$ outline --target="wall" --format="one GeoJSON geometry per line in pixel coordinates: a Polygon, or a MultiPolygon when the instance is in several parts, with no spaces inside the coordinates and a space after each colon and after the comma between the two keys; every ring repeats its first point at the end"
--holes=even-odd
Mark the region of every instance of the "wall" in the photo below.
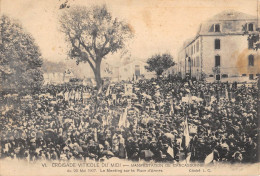
{"type": "Polygon", "coordinates": [[[220,64],[220,71],[221,75],[224,74],[228,74],[229,77],[240,76],[243,74],[248,74],[252,72],[255,74],[257,73],[257,67],[259,67],[259,58],[257,58],[257,52],[251,49],[249,51],[248,46],[247,35],[226,35],[220,36],[202,36],[202,43],[203,49],[202,53],[203,63],[203,72],[209,75],[213,75],[213,67],[215,67],[215,55],[219,55],[221,59],[220,64]],[[249,69],[248,64],[248,55],[252,53],[255,57],[255,66],[249,69]],[[215,49],[215,39],[220,39],[220,49],[215,49]]]}
{"type": "Polygon", "coordinates": [[[135,65],[140,65],[140,74],[145,76],[145,78],[149,79],[153,77],[154,77],[155,74],[152,72],[148,72],[145,68],[145,66],[148,64],[142,61],[136,60],[135,60],[130,63],[126,65],[121,66],[119,69],[119,79],[122,80],[131,80],[133,79],[133,75],[135,75],[135,65]]]}
{"type": "Polygon", "coordinates": [[[256,17],[245,14],[240,12],[232,11],[225,11],[214,16],[205,22],[201,24],[196,37],[192,40],[188,40],[185,42],[183,47],[178,54],[178,70],[181,74],[182,78],[186,78],[186,73],[190,73],[190,67],[191,69],[191,76],[199,79],[205,73],[207,77],[211,76],[214,81],[216,74],[220,74],[222,80],[222,75],[229,77],[227,78],[223,78],[223,80],[231,78],[238,78],[238,79],[244,75],[242,80],[244,81],[246,76],[248,79],[250,74],[255,76],[260,73],[260,53],[254,50],[248,48],[248,35],[244,34],[245,30],[249,30],[249,24],[253,24],[253,31],[254,33],[257,27],[257,22],[256,17]],[[215,58],[216,54],[220,56],[220,68],[216,70],[215,65],[215,58]],[[248,56],[252,54],[254,57],[254,66],[249,66],[248,61],[248,56]],[[220,39],[220,49],[215,49],[215,39],[220,39]],[[220,31],[215,31],[215,26],[216,24],[220,25],[220,31]],[[199,42],[199,52],[197,49],[197,42],[199,42]],[[191,61],[191,65],[188,61],[189,57],[191,61]]]}
{"type": "Polygon", "coordinates": [[[199,79],[201,78],[201,38],[200,36],[195,39],[192,42],[179,52],[178,57],[178,72],[180,72],[182,78],[185,78],[186,74],[186,73],[190,73],[190,68],[192,77],[199,79]],[[190,67],[188,60],[188,56],[191,60],[191,65],[190,67]]]}

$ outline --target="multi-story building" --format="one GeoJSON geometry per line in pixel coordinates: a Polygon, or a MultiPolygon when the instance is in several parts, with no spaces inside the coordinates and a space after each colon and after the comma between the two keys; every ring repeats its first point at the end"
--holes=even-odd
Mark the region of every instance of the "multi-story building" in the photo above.
{"type": "Polygon", "coordinates": [[[254,44],[248,40],[248,35],[257,33],[256,29],[258,28],[257,23],[257,18],[253,16],[239,12],[233,11],[224,11],[224,12],[217,14],[200,25],[197,35],[193,38],[186,41],[178,54],[178,72],[183,78],[188,77],[200,79],[203,77],[210,81],[218,80],[225,81],[245,81],[249,79],[254,79],[260,72],[260,57],[256,50],[252,49],[254,44]]]}

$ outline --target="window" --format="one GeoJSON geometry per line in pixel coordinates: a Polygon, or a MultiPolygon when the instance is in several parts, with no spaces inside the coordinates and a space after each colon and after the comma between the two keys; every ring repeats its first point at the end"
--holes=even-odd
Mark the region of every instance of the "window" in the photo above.
{"type": "Polygon", "coordinates": [[[249,74],[249,80],[253,80],[254,79],[254,75],[253,74],[249,74]]]}
{"type": "Polygon", "coordinates": [[[197,41],[196,46],[196,51],[199,52],[199,41],[197,41]]]}
{"type": "Polygon", "coordinates": [[[248,40],[248,49],[253,49],[254,44],[253,40],[248,40]]]}
{"type": "Polygon", "coordinates": [[[243,77],[247,76],[247,74],[242,74],[243,77]]]}
{"type": "Polygon", "coordinates": [[[215,39],[215,49],[220,49],[220,40],[219,39],[215,39]]]}
{"type": "Polygon", "coordinates": [[[248,26],[248,31],[253,31],[253,24],[251,22],[248,26]]]}
{"type": "Polygon", "coordinates": [[[215,32],[220,32],[220,25],[219,24],[215,24],[215,32]]]}
{"type": "Polygon", "coordinates": [[[220,75],[218,75],[220,74],[216,75],[216,80],[220,80],[220,75]]]}
{"type": "Polygon", "coordinates": [[[135,65],[135,74],[136,76],[140,76],[140,65],[135,65]]]}
{"type": "Polygon", "coordinates": [[[198,56],[196,60],[197,62],[196,66],[197,65],[198,68],[200,65],[199,57],[198,56]]]}
{"type": "Polygon", "coordinates": [[[212,75],[212,74],[208,76],[210,77],[215,77],[212,75]]]}
{"type": "Polygon", "coordinates": [[[248,66],[254,66],[254,56],[253,55],[249,55],[248,58],[248,66]]]}
{"type": "Polygon", "coordinates": [[[218,55],[216,56],[215,57],[215,67],[221,66],[220,65],[220,56],[218,55]]]}
{"type": "Polygon", "coordinates": [[[228,78],[228,74],[222,74],[222,78],[228,78]]]}
{"type": "Polygon", "coordinates": [[[189,56],[188,61],[188,67],[191,67],[191,58],[189,56]]]}

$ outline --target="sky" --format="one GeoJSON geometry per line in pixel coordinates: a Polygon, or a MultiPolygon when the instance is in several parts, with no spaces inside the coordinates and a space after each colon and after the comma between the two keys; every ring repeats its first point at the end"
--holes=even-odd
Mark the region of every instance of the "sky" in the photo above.
{"type": "MultiPolygon", "coordinates": [[[[225,10],[234,10],[257,16],[257,0],[94,0],[68,0],[71,6],[77,5],[88,6],[102,4],[106,4],[108,8],[112,13],[113,17],[116,17],[129,23],[134,30],[134,38],[127,42],[127,47],[128,53],[121,57],[119,53],[112,55],[108,55],[106,59],[108,63],[117,65],[122,58],[127,57],[131,57],[131,59],[136,59],[145,60],[155,54],[166,52],[172,54],[176,61],[177,54],[184,41],[189,38],[194,37],[201,23],[211,17],[225,10]]],[[[66,0],[0,0],[1,14],[5,14],[20,21],[23,26],[35,39],[40,48],[44,60],[55,62],[72,62],[67,56],[68,49],[63,35],[59,30],[59,17],[63,11],[59,9],[59,5],[66,0]]]]}

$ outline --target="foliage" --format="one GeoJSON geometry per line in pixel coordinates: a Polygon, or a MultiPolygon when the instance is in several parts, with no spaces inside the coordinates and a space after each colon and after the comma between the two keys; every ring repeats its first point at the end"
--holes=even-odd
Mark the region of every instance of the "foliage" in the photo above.
{"type": "Polygon", "coordinates": [[[65,0],[62,4],[61,3],[59,9],[70,8],[69,0],[65,0]]]}
{"type": "Polygon", "coordinates": [[[247,25],[248,24],[244,25],[243,24],[242,29],[244,33],[244,35],[248,35],[248,39],[247,39],[249,43],[252,43],[252,49],[257,50],[260,48],[260,35],[259,37],[260,28],[257,28],[256,31],[248,31],[248,29],[247,25]]]}
{"type": "Polygon", "coordinates": [[[31,93],[38,90],[42,85],[43,81],[43,77],[41,69],[42,62],[42,58],[39,49],[31,35],[25,32],[21,25],[17,21],[13,20],[6,16],[1,16],[0,21],[0,75],[1,83],[0,87],[2,87],[4,92],[10,90],[22,93],[31,93]]]}
{"type": "Polygon", "coordinates": [[[146,69],[151,72],[154,71],[156,72],[157,76],[159,76],[166,70],[171,67],[175,65],[175,61],[174,63],[173,58],[170,54],[165,54],[159,55],[161,54],[157,54],[153,56],[147,60],[147,62],[148,66],[145,66],[146,69]]]}
{"type": "Polygon", "coordinates": [[[65,10],[60,19],[61,31],[64,33],[69,44],[70,49],[69,54],[70,58],[75,59],[77,64],[81,62],[85,62],[89,64],[95,75],[96,82],[98,87],[100,87],[102,82],[101,77],[100,70],[100,66],[103,58],[110,53],[114,53],[121,49],[125,47],[125,42],[128,38],[132,37],[132,32],[128,24],[118,20],[117,18],[112,18],[112,16],[105,5],[101,6],[94,6],[90,8],[78,6],[72,7],[65,10]]]}
{"type": "Polygon", "coordinates": [[[253,48],[254,50],[258,50],[260,48],[259,33],[255,33],[257,34],[249,34],[248,39],[248,41],[253,43],[253,48]]]}

